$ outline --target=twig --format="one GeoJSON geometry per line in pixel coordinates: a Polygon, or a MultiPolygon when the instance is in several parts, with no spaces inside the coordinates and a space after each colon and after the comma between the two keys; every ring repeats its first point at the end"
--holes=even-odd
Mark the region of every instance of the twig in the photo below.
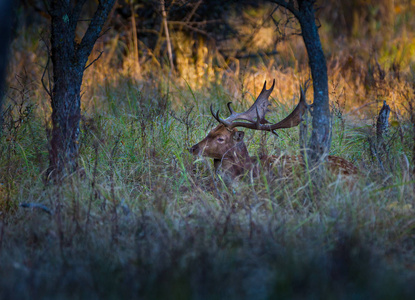
{"type": "Polygon", "coordinates": [[[187,22],[189,22],[199,7],[202,2],[202,0],[199,0],[194,6],[191,11],[186,17],[184,21],[187,22]]]}
{"type": "Polygon", "coordinates": [[[190,26],[193,25],[206,25],[212,23],[221,23],[224,21],[222,20],[205,20],[201,21],[194,21],[190,22],[182,21],[168,21],[168,24],[173,25],[185,25],[185,24],[190,26]]]}
{"type": "Polygon", "coordinates": [[[275,50],[269,52],[263,53],[256,52],[258,53],[253,53],[241,55],[236,55],[235,58],[238,59],[244,59],[260,57],[266,57],[273,56],[279,54],[279,52],[275,50]]]}
{"type": "Polygon", "coordinates": [[[102,55],[104,51],[99,51],[100,53],[97,58],[94,59],[91,63],[87,65],[84,69],[85,70],[88,68],[99,59],[102,55]]]}
{"type": "MultiPolygon", "coordinates": [[[[172,25],[177,25],[188,28],[189,29],[201,34],[211,39],[213,39],[209,33],[207,33],[207,32],[203,30],[192,26],[185,23],[181,24],[177,24],[177,22],[176,22],[172,25]]],[[[167,23],[171,24],[170,22],[167,23]]]]}
{"type": "Polygon", "coordinates": [[[49,65],[51,57],[51,52],[49,47],[46,41],[42,35],[41,39],[43,42],[46,48],[47,52],[47,62],[42,74],[41,81],[44,88],[50,98],[52,98],[51,87],[52,86],[51,81],[49,70],[49,65]],[[46,85],[44,81],[44,77],[46,73],[46,71],[48,75],[49,87],[46,87],[46,85]]]}
{"type": "Polygon", "coordinates": [[[50,209],[44,205],[43,204],[35,203],[20,203],[19,206],[25,208],[36,208],[41,210],[45,212],[50,215],[52,215],[52,213],[50,209]]]}
{"type": "Polygon", "coordinates": [[[98,39],[105,35],[112,27],[108,26],[110,27],[108,27],[105,29],[103,31],[98,37],[98,39]]]}
{"type": "Polygon", "coordinates": [[[355,112],[364,108],[371,105],[376,104],[379,102],[377,101],[373,101],[368,103],[363,104],[363,105],[351,110],[343,115],[345,115],[345,116],[355,113],[355,112]]]}
{"type": "Polygon", "coordinates": [[[50,90],[46,85],[44,81],[44,77],[48,68],[50,59],[50,57],[48,54],[47,62],[42,75],[41,80],[43,87],[49,96],[50,97],[52,98],[52,95],[50,90]]]}
{"type": "Polygon", "coordinates": [[[97,170],[99,157],[98,152],[98,144],[95,140],[94,144],[95,152],[95,161],[94,165],[93,176],[91,184],[91,192],[88,204],[87,215],[87,217],[85,225],[85,232],[87,232],[88,227],[90,218],[91,206],[93,198],[93,194],[96,201],[98,195],[96,187],[97,170]]]}

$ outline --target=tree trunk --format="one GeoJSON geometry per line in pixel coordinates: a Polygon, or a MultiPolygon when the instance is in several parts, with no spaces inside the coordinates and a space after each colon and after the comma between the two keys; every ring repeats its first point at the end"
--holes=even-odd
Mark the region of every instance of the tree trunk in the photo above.
{"type": "Polygon", "coordinates": [[[309,160],[313,164],[317,164],[326,157],[329,151],[331,142],[331,120],[329,104],[327,66],[323,50],[321,44],[317,26],[315,22],[315,12],[314,8],[315,0],[298,0],[295,2],[292,0],[268,0],[290,11],[299,22],[301,27],[303,40],[306,47],[313,82],[314,96],[314,101],[312,105],[312,132],[307,151],[309,160]]]}
{"type": "Polygon", "coordinates": [[[80,129],[79,125],[81,116],[80,105],[81,98],[80,93],[83,75],[88,58],[107,18],[114,4],[115,0],[100,1],[97,9],[85,34],[80,43],[75,42],[75,35],[77,23],[82,11],[82,7],[86,0],[78,0],[73,8],[70,1],[55,0],[51,2],[50,13],[52,21],[51,28],[51,55],[53,67],[53,88],[51,92],[52,120],[52,129],[50,151],[50,164],[48,174],[54,174],[54,177],[73,172],[77,169],[77,160],[79,148],[78,142],[80,129]]]}
{"type": "Polygon", "coordinates": [[[299,1],[299,7],[300,17],[298,18],[302,31],[302,35],[308,55],[310,68],[313,81],[314,97],[312,116],[312,131],[311,138],[309,142],[309,158],[312,163],[317,163],[327,155],[329,151],[331,142],[330,136],[331,128],[331,120],[329,104],[328,87],[328,81],[326,61],[322,48],[315,20],[313,1],[299,1]]]}
{"type": "Polygon", "coordinates": [[[72,172],[77,168],[78,144],[80,112],[80,91],[83,75],[83,71],[76,62],[75,57],[75,52],[74,33],[69,25],[69,6],[66,7],[57,1],[52,1],[51,14],[52,18],[51,39],[51,45],[53,69],[53,87],[51,100],[52,112],[52,131],[50,153],[50,169],[59,173],[66,168],[68,172],[72,172]]]}
{"type": "Polygon", "coordinates": [[[2,110],[3,96],[4,98],[6,88],[5,87],[6,72],[8,61],[9,46],[11,38],[12,20],[13,13],[12,12],[14,8],[13,1],[9,0],[0,1],[0,33],[1,31],[0,40],[0,135],[2,134],[3,116],[2,110]]]}
{"type": "MultiPolygon", "coordinates": [[[[54,85],[53,91],[52,104],[52,123],[53,125],[51,143],[50,164],[51,169],[59,172],[66,169],[69,173],[75,171],[77,167],[77,159],[79,146],[78,144],[80,115],[80,93],[81,81],[75,76],[71,77],[71,71],[64,75],[70,77],[58,82],[54,85]]],[[[57,68],[53,67],[55,73],[57,68]]]]}

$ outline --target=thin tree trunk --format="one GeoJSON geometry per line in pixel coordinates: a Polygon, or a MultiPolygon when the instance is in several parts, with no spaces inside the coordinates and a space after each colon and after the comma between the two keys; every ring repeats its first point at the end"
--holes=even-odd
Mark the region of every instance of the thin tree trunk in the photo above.
{"type": "Polygon", "coordinates": [[[53,86],[51,103],[52,109],[52,131],[50,155],[50,169],[62,171],[66,166],[69,172],[75,171],[76,167],[76,158],[78,154],[78,144],[80,112],[80,90],[82,81],[83,71],[78,64],[74,64],[75,51],[72,28],[69,25],[69,18],[65,17],[69,7],[63,7],[56,1],[52,1],[52,13],[51,46],[52,52],[53,74],[53,86]]]}
{"type": "MultiPolygon", "coordinates": [[[[80,129],[79,128],[79,124],[81,116],[80,107],[80,92],[81,82],[75,76],[72,78],[68,78],[59,82],[55,83],[53,90],[52,111],[52,122],[53,126],[51,139],[50,168],[61,171],[66,168],[69,173],[75,171],[77,167],[77,159],[79,147],[78,141],[80,129]]],[[[54,67],[54,75],[57,68],[54,67]]]]}
{"type": "Polygon", "coordinates": [[[78,142],[80,130],[79,126],[81,115],[80,105],[82,100],[80,94],[84,70],[90,54],[112,7],[116,0],[100,1],[97,9],[82,40],[79,44],[75,42],[75,33],[78,20],[81,14],[82,8],[86,0],[79,0],[73,8],[70,1],[53,0],[50,9],[51,20],[51,55],[53,66],[53,87],[51,95],[52,117],[52,131],[50,145],[50,163],[48,175],[54,175],[57,179],[61,175],[71,173],[77,169],[77,160],[79,148],[78,142]]]}
{"type": "Polygon", "coordinates": [[[9,0],[0,1],[0,33],[1,31],[0,40],[0,136],[2,133],[3,117],[2,108],[3,98],[5,94],[5,87],[6,71],[8,60],[9,46],[11,38],[12,21],[13,9],[14,8],[13,1],[9,0]]]}
{"type": "Polygon", "coordinates": [[[169,32],[168,28],[167,17],[167,13],[165,9],[165,1],[163,0],[161,0],[161,4],[162,16],[165,34],[166,36],[166,40],[168,52],[169,59],[171,71],[174,73],[175,69],[174,68],[173,57],[172,53],[172,49],[169,32]]]}
{"type": "Polygon", "coordinates": [[[312,131],[309,143],[309,156],[312,163],[316,163],[322,159],[328,154],[331,142],[330,135],[331,129],[328,87],[328,81],[326,61],[322,48],[315,20],[313,1],[301,1],[299,9],[302,15],[299,20],[302,31],[302,35],[307,51],[309,60],[309,64],[313,81],[314,96],[314,100],[312,108],[312,131]]]}
{"type": "Polygon", "coordinates": [[[297,0],[296,2],[283,0],[268,0],[290,11],[299,22],[301,27],[303,40],[306,47],[313,82],[314,96],[314,100],[311,113],[312,117],[312,131],[310,140],[308,146],[308,154],[309,160],[312,164],[316,164],[325,158],[329,151],[331,144],[331,118],[329,105],[328,84],[327,68],[326,61],[315,21],[314,0],[297,0]]]}
{"type": "Polygon", "coordinates": [[[132,15],[131,18],[133,45],[134,60],[135,62],[136,68],[133,73],[138,75],[141,73],[141,69],[139,60],[138,49],[138,45],[137,30],[136,23],[135,12],[133,2],[133,0],[130,0],[130,7],[132,15]]]}

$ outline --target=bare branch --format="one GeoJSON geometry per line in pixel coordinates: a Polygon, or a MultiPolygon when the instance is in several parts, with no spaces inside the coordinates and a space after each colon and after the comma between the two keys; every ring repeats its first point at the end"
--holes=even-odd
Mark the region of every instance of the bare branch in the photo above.
{"type": "Polygon", "coordinates": [[[220,23],[224,21],[219,19],[217,20],[209,20],[185,22],[186,21],[173,21],[169,20],[168,23],[168,24],[175,25],[184,25],[186,24],[190,26],[193,25],[200,25],[198,26],[205,25],[215,23],[220,23]]]}
{"type": "Polygon", "coordinates": [[[94,63],[98,60],[99,60],[99,59],[102,55],[104,51],[98,51],[100,52],[97,58],[94,59],[91,63],[87,65],[84,69],[85,70],[88,68],[94,63]]]}
{"type": "Polygon", "coordinates": [[[41,78],[41,82],[43,86],[43,87],[49,96],[50,97],[52,98],[52,94],[50,88],[50,79],[49,82],[49,89],[46,85],[44,81],[44,78],[45,74],[47,71],[49,67],[50,57],[50,55],[48,55],[47,62],[45,67],[41,78]]]}
{"type": "Polygon", "coordinates": [[[302,18],[301,17],[301,15],[300,11],[295,8],[294,5],[293,1],[289,1],[289,2],[282,0],[271,0],[268,2],[274,3],[287,9],[298,19],[302,18]]]}
{"type": "Polygon", "coordinates": [[[184,22],[189,22],[199,7],[202,2],[202,0],[199,0],[194,6],[192,9],[192,11],[188,14],[184,20],[184,22]]]}
{"type": "Polygon", "coordinates": [[[18,206],[25,208],[35,208],[40,209],[40,210],[45,212],[50,215],[52,215],[52,213],[50,209],[44,205],[37,203],[22,203],[18,206]]]}
{"type": "Polygon", "coordinates": [[[177,21],[172,22],[168,21],[169,24],[177,25],[182,26],[193,31],[201,34],[211,39],[213,39],[207,32],[198,28],[192,26],[186,23],[177,21]]]}
{"type": "Polygon", "coordinates": [[[86,1],[87,0],[78,0],[76,3],[76,4],[72,11],[70,19],[71,21],[71,29],[74,33],[75,32],[77,24],[80,21],[79,18],[82,11],[82,8],[86,1]]]}
{"type": "Polygon", "coordinates": [[[41,40],[42,40],[46,48],[47,52],[47,62],[45,67],[44,68],[43,73],[41,78],[41,82],[45,90],[50,97],[51,99],[52,97],[52,92],[51,94],[52,88],[51,78],[50,76],[49,69],[49,65],[51,57],[51,51],[47,42],[44,38],[45,37],[41,36],[41,40]],[[44,78],[47,71],[48,77],[48,83],[49,87],[47,87],[44,81],[44,78]]]}
{"type": "Polygon", "coordinates": [[[108,27],[106,28],[105,28],[99,36],[98,39],[105,35],[111,28],[112,27],[108,27]]]}
{"type": "Polygon", "coordinates": [[[106,1],[99,1],[98,7],[86,32],[81,42],[77,51],[77,56],[79,59],[82,66],[86,64],[87,59],[93,48],[96,41],[99,37],[103,26],[114,4],[115,0],[108,0],[106,1]]]}

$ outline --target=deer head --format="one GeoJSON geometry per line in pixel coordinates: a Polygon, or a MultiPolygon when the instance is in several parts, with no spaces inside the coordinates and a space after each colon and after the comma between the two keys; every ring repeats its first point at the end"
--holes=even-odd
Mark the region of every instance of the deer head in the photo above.
{"type": "Polygon", "coordinates": [[[235,128],[229,130],[224,124],[220,124],[213,129],[212,129],[206,137],[200,142],[196,144],[188,150],[189,152],[195,155],[201,155],[212,158],[217,159],[222,159],[224,156],[231,155],[236,151],[240,152],[240,151],[245,149],[243,141],[244,135],[244,131],[239,131],[235,128]]]}

